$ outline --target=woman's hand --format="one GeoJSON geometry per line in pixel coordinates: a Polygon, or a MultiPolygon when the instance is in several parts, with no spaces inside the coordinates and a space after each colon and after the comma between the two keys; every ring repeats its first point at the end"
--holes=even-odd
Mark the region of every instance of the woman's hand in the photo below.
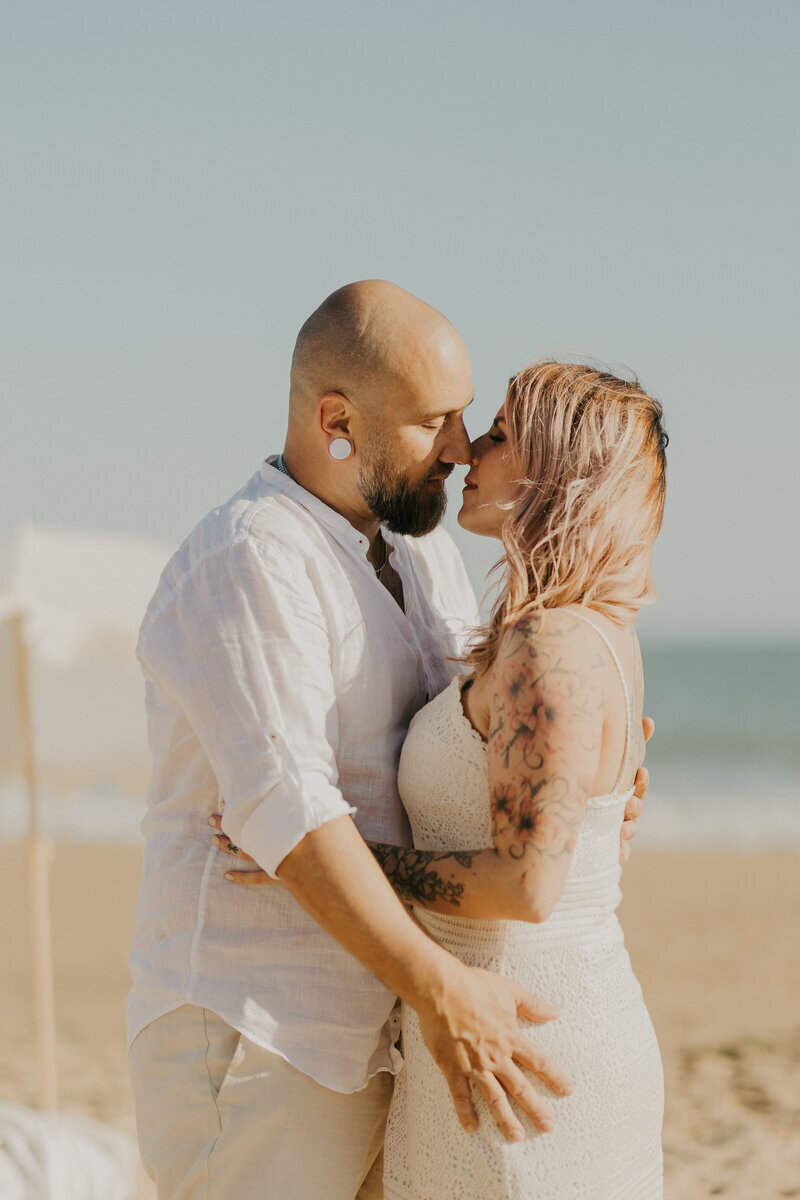
{"type": "MultiPolygon", "coordinates": [[[[630,857],[630,848],[629,843],[636,833],[636,823],[643,810],[643,804],[649,785],[649,771],[643,766],[638,769],[634,783],[634,793],[626,806],[623,824],[621,828],[620,839],[620,864],[624,865],[630,857]]],[[[645,743],[652,737],[655,727],[653,720],[645,717],[642,721],[644,739],[645,743]]]]}
{"type": "MultiPolygon", "coordinates": [[[[267,884],[279,885],[280,881],[271,877],[265,872],[260,869],[234,870],[227,871],[225,878],[235,883],[249,886],[267,884]]],[[[221,832],[213,838],[219,848],[239,861],[253,863],[253,858],[233,844],[224,832],[221,832]]],[[[222,814],[216,813],[209,818],[209,823],[213,828],[222,831],[222,814]]]]}

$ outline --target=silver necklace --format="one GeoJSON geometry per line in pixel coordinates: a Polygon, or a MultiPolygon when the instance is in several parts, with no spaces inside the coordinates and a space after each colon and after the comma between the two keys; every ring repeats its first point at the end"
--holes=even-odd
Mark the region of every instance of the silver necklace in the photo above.
{"type": "Polygon", "coordinates": [[[385,541],[381,538],[384,549],[383,558],[380,567],[376,567],[372,563],[376,578],[380,581],[381,579],[381,575],[387,564],[388,560],[388,549],[385,541]]]}

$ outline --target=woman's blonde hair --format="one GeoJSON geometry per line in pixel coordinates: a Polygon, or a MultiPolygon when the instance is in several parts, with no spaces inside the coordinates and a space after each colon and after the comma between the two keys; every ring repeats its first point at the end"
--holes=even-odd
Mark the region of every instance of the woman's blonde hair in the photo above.
{"type": "Polygon", "coordinates": [[[617,621],[629,619],[656,597],[650,577],[650,552],[662,522],[666,482],[666,436],[661,405],[639,386],[587,365],[540,361],[527,366],[510,381],[506,403],[506,433],[509,453],[520,466],[520,494],[511,502],[502,532],[506,566],[504,585],[487,625],[480,629],[467,658],[479,674],[493,664],[505,629],[525,617],[574,603],[589,606],[617,621]]]}

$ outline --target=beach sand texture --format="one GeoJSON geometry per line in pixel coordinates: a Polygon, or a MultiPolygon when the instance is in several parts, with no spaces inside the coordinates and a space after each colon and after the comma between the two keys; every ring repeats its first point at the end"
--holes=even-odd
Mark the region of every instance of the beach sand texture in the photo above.
{"type": "MultiPolygon", "coordinates": [[[[756,1200],[800,1196],[800,962],[797,933],[800,910],[800,853],[679,852],[647,850],[635,852],[623,875],[624,900],[621,915],[628,946],[660,1039],[667,1080],[667,1113],[664,1133],[667,1200],[693,1200],[720,1195],[728,1200],[756,1200]]],[[[134,1133],[125,1054],[123,1010],[129,984],[126,961],[132,930],[140,858],[136,847],[58,846],[52,873],[52,910],[55,948],[61,1106],[134,1133]]],[[[0,1031],[0,1098],[32,1105],[36,1092],[36,1063],[32,1031],[25,907],[24,855],[15,845],[0,846],[2,965],[2,1025],[0,1031]]],[[[154,1193],[143,1184],[142,1200],[154,1193]]]]}

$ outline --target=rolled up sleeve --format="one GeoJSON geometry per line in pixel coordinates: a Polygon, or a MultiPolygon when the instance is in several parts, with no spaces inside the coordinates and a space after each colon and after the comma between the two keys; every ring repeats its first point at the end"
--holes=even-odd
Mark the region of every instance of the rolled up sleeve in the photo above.
{"type": "Polygon", "coordinates": [[[145,671],[177,701],[207,756],[224,802],[225,832],[274,877],[281,862],[308,832],[335,818],[354,813],[337,786],[338,722],[329,633],[322,608],[298,556],[285,548],[279,554],[246,538],[201,560],[162,609],[142,629],[138,653],[145,671]]]}

